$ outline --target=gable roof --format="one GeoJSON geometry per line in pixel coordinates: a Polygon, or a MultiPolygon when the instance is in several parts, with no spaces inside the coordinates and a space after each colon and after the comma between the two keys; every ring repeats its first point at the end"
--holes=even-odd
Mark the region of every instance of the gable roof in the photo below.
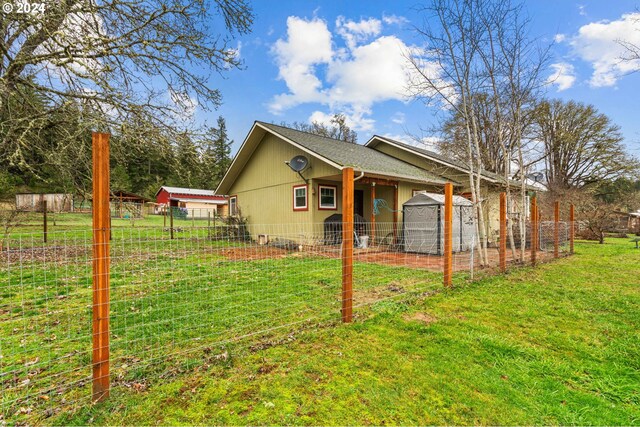
{"type": "Polygon", "coordinates": [[[443,184],[450,181],[391,156],[368,147],[293,129],[264,122],[256,121],[243,143],[226,173],[215,192],[226,193],[266,133],[272,134],[312,156],[340,170],[346,167],[352,167],[357,171],[413,181],[437,184],[443,184]]]}
{"type": "MultiPolygon", "coordinates": [[[[407,144],[390,138],[377,135],[374,135],[364,146],[373,148],[377,145],[376,140],[381,141],[396,147],[413,153],[443,165],[460,171],[465,173],[469,173],[469,167],[463,163],[442,155],[433,151],[407,144]]],[[[493,183],[502,182],[502,177],[492,172],[486,171],[482,171],[481,176],[486,180],[493,183]]]]}

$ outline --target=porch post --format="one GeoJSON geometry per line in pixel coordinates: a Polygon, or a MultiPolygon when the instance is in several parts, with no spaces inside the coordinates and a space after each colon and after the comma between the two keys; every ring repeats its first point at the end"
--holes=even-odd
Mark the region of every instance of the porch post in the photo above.
{"type": "Polygon", "coordinates": [[[397,233],[398,211],[398,183],[394,184],[393,208],[393,243],[397,245],[397,233]]]}
{"type": "Polygon", "coordinates": [[[353,267],[354,215],[354,173],[353,168],[343,168],[342,185],[342,218],[343,222],[342,227],[342,307],[342,323],[350,323],[352,320],[352,291],[353,267]]]}

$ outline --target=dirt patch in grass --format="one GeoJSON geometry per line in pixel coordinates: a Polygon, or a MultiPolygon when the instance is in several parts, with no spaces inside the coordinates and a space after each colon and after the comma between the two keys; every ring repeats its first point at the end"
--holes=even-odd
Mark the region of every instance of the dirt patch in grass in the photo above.
{"type": "Polygon", "coordinates": [[[57,262],[65,260],[74,260],[83,261],[88,259],[90,262],[90,255],[92,249],[90,245],[80,245],[76,246],[71,245],[67,246],[58,246],[36,247],[10,249],[0,252],[0,267],[14,264],[38,262],[36,263],[57,262]]]}
{"type": "Polygon", "coordinates": [[[224,249],[219,251],[220,255],[230,260],[237,261],[246,260],[250,261],[255,260],[282,258],[288,256],[291,252],[286,250],[267,246],[257,247],[249,246],[251,247],[241,247],[224,249]]]}
{"type": "Polygon", "coordinates": [[[404,316],[404,319],[410,321],[417,321],[428,325],[434,323],[438,320],[437,318],[427,313],[419,312],[414,313],[408,314],[404,316]]]}

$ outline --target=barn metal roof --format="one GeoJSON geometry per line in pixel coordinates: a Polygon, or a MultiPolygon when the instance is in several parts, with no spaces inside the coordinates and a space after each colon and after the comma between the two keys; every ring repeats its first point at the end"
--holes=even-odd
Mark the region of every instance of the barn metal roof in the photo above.
{"type": "Polygon", "coordinates": [[[217,205],[222,204],[226,204],[228,203],[226,199],[221,196],[220,197],[219,199],[198,199],[174,197],[171,197],[170,200],[182,202],[198,203],[207,204],[215,204],[217,205]]]}

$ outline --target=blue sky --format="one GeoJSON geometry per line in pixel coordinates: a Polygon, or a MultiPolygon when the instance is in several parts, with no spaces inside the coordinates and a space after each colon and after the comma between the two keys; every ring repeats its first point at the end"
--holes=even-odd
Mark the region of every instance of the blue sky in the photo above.
{"type": "MultiPolygon", "coordinates": [[[[353,128],[358,131],[359,142],[364,143],[373,133],[406,138],[407,133],[429,135],[420,131],[434,126],[441,111],[406,98],[403,93],[401,49],[422,43],[411,27],[421,19],[415,10],[416,1],[253,1],[255,20],[251,34],[236,39],[244,70],[231,70],[222,77],[213,76],[212,86],[220,88],[224,103],[216,112],[196,112],[196,120],[214,124],[218,115],[225,116],[235,152],[255,120],[271,122],[308,122],[313,119],[323,120],[336,111],[346,113],[353,128]]],[[[545,75],[556,77],[547,87],[547,97],[576,100],[594,105],[621,127],[629,151],[640,157],[640,121],[638,117],[640,73],[631,73],[632,67],[640,68],[640,64],[621,64],[618,39],[627,39],[640,46],[640,14],[634,1],[587,1],[537,0],[524,3],[531,21],[531,35],[540,39],[542,43],[553,43],[550,66],[545,75]]]]}

